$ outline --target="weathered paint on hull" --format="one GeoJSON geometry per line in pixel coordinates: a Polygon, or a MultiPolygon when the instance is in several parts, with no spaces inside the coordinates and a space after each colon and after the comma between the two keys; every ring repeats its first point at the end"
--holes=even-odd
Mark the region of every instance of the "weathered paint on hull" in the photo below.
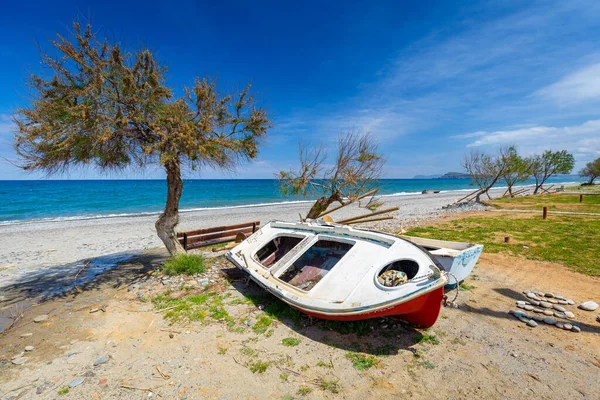
{"type": "Polygon", "coordinates": [[[322,319],[342,321],[352,321],[391,316],[396,316],[404,320],[417,327],[426,328],[433,326],[439,316],[441,309],[444,292],[444,288],[441,287],[430,292],[404,303],[387,308],[374,311],[367,310],[363,313],[348,315],[338,315],[324,314],[303,309],[298,307],[293,307],[310,316],[322,319]]]}

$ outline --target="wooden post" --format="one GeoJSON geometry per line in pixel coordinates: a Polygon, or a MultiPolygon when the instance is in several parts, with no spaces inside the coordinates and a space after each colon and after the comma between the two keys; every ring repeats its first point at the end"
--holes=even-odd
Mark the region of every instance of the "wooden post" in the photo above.
{"type": "Polygon", "coordinates": [[[583,199],[583,194],[580,194],[579,198],[579,202],[582,203],[583,199]]]}
{"type": "Polygon", "coordinates": [[[543,207],[543,220],[546,220],[547,218],[548,209],[547,207],[543,207]]]}
{"type": "Polygon", "coordinates": [[[184,233],[183,236],[183,246],[184,250],[188,251],[187,250],[187,233],[184,233]]]}
{"type": "Polygon", "coordinates": [[[508,237],[507,235],[505,238],[504,236],[504,241],[505,243],[509,243],[510,239],[509,235],[508,237]]]}

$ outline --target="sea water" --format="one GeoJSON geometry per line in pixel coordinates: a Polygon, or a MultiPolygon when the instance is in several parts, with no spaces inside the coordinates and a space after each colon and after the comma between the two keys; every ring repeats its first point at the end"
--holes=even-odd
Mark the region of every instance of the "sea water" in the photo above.
{"type": "MultiPolygon", "coordinates": [[[[160,212],[164,206],[167,188],[165,180],[25,180],[23,181],[0,181],[0,224],[18,223],[27,220],[49,220],[102,218],[114,216],[139,215],[160,212]]],[[[306,197],[298,195],[284,195],[280,189],[278,181],[273,179],[222,179],[218,180],[190,179],[184,181],[184,189],[180,204],[181,211],[303,201],[308,201],[317,197],[315,192],[306,197]]],[[[425,190],[475,190],[469,179],[385,179],[380,181],[379,195],[401,195],[418,194],[425,190]]],[[[551,178],[552,183],[578,181],[572,176],[551,178]]]]}

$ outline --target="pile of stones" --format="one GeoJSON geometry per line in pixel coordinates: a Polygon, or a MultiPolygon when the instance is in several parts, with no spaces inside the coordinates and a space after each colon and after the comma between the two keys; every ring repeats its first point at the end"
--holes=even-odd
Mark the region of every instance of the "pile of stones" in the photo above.
{"type": "Polygon", "coordinates": [[[523,291],[528,301],[517,301],[516,304],[518,308],[535,313],[536,314],[528,314],[525,312],[517,310],[510,310],[509,313],[513,315],[518,319],[531,327],[536,327],[540,321],[546,324],[555,326],[560,329],[569,330],[573,332],[580,332],[581,328],[565,321],[560,321],[554,318],[570,320],[575,318],[575,314],[569,311],[564,307],[575,305],[574,301],[552,293],[548,293],[529,291],[523,291]]]}

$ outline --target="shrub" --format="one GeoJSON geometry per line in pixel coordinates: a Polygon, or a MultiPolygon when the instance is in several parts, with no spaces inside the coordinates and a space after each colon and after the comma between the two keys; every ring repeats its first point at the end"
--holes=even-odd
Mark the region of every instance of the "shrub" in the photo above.
{"type": "Polygon", "coordinates": [[[162,267],[163,272],[168,275],[175,275],[184,274],[191,275],[205,272],[206,268],[204,264],[204,259],[201,255],[193,254],[179,254],[174,256],[173,256],[166,260],[162,267]]]}

